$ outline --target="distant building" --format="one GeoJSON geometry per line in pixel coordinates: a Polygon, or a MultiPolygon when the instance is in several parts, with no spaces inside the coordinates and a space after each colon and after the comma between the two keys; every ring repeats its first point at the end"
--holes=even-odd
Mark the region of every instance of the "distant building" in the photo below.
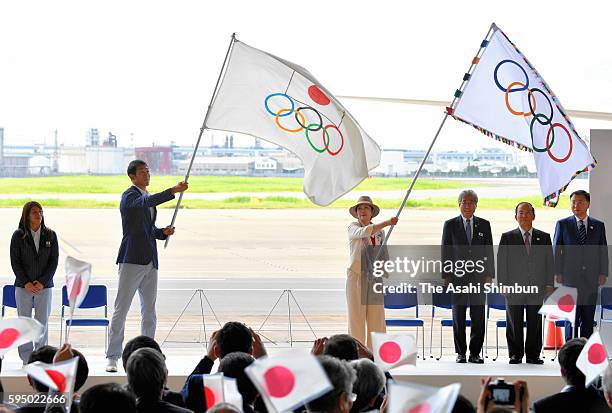
{"type": "Polygon", "coordinates": [[[172,160],[173,148],[169,146],[156,146],[152,147],[139,147],[135,148],[135,157],[146,162],[151,172],[158,174],[170,174],[172,171],[172,160]]]}
{"type": "MultiPolygon", "coordinates": [[[[215,157],[208,156],[204,157],[196,157],[191,170],[191,174],[196,175],[240,175],[245,176],[252,175],[255,169],[255,158],[251,157],[236,156],[220,157],[215,157]]],[[[186,174],[190,161],[189,159],[176,161],[177,172],[182,175],[186,174]]]]}

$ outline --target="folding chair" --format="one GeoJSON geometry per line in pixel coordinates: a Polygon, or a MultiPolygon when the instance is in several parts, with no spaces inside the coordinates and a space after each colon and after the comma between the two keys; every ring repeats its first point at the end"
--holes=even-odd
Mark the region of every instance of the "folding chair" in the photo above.
{"type": "Polygon", "coordinates": [[[15,285],[3,285],[3,292],[2,305],[1,314],[3,319],[5,315],[5,307],[15,308],[17,307],[15,295],[15,285]]]}
{"type": "MultiPolygon", "coordinates": [[[[436,308],[452,310],[452,293],[448,293],[432,293],[432,321],[430,331],[430,358],[433,358],[432,351],[433,325],[434,321],[436,308]]],[[[442,356],[442,351],[443,347],[442,338],[443,327],[453,327],[453,318],[441,318],[440,321],[440,353],[436,360],[440,360],[442,356]]],[[[466,318],[466,326],[471,328],[471,320],[466,318]]]]}
{"type": "Polygon", "coordinates": [[[385,294],[384,299],[384,308],[392,310],[406,309],[415,308],[416,314],[416,318],[405,317],[401,318],[386,318],[385,321],[386,325],[392,327],[415,327],[417,332],[416,341],[418,346],[418,330],[421,326],[422,338],[422,356],[425,360],[424,322],[420,317],[419,319],[419,310],[417,293],[412,293],[406,292],[404,293],[399,293],[385,294]]]}
{"type": "Polygon", "coordinates": [[[75,326],[105,327],[105,352],[108,344],[108,333],[109,325],[107,303],[107,287],[104,285],[90,285],[86,296],[78,308],[85,309],[92,309],[104,307],[104,317],[90,318],[74,318],[71,320],[65,318],[65,308],[70,306],[69,303],[66,286],[62,286],[62,304],[60,322],[60,345],[61,345],[64,332],[67,334],[68,325],[75,326]]]}

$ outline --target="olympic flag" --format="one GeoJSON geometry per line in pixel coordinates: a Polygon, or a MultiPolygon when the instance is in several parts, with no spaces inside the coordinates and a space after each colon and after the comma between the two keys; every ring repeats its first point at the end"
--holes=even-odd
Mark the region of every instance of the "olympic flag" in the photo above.
{"type": "Polygon", "coordinates": [[[547,205],[556,206],[560,195],[577,175],[594,167],[596,163],[584,141],[580,137],[557,97],[532,65],[499,28],[493,23],[491,38],[482,42],[479,55],[472,60],[473,71],[464,76],[465,87],[455,93],[457,100],[453,108],[447,108],[448,113],[456,119],[469,124],[486,135],[523,150],[533,152],[541,191],[547,205]]]}
{"type": "Polygon", "coordinates": [[[260,50],[251,47],[235,39],[224,76],[207,115],[206,128],[242,133],[263,139],[283,147],[294,153],[302,160],[305,172],[304,183],[304,192],[313,203],[323,206],[328,205],[360,183],[380,162],[380,147],[365,132],[337,99],[318,82],[306,69],[260,50]]]}

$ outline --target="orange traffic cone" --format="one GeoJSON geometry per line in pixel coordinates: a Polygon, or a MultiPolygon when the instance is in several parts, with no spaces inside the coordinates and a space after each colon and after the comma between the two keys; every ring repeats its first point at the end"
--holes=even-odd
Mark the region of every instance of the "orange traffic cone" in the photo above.
{"type": "Polygon", "coordinates": [[[563,332],[562,327],[555,327],[555,319],[551,316],[547,317],[546,330],[546,338],[544,346],[544,349],[548,350],[552,350],[559,349],[563,346],[564,342],[564,336],[563,332]],[[556,348],[554,347],[556,343],[556,348]]]}

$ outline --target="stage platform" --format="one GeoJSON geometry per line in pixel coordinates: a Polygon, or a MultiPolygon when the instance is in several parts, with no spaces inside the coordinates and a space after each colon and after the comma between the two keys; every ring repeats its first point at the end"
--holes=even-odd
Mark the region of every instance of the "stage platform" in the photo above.
{"type": "MultiPolygon", "coordinates": [[[[445,356],[439,361],[430,358],[417,360],[417,366],[403,366],[390,371],[394,378],[400,381],[412,382],[440,387],[447,384],[459,382],[462,386],[461,393],[473,402],[477,400],[480,389],[480,378],[485,376],[502,377],[507,381],[522,379],[528,382],[531,400],[536,400],[542,397],[558,392],[564,385],[558,362],[550,360],[552,351],[543,364],[538,366],[527,364],[509,365],[507,359],[500,358],[496,362],[486,358],[485,364],[455,364],[453,356],[445,356]]],[[[180,391],[186,377],[205,354],[205,348],[192,347],[187,348],[173,347],[162,349],[166,357],[169,372],[168,387],[173,390],[180,391]]],[[[118,373],[105,373],[105,361],[103,348],[87,348],[85,354],[91,372],[83,390],[96,384],[110,382],[126,383],[126,377],[120,365],[118,373]]],[[[20,363],[15,352],[10,352],[4,360],[1,377],[5,392],[31,392],[20,363]]],[[[289,346],[268,346],[268,352],[272,355],[292,350],[289,346]]],[[[310,346],[301,345],[293,348],[294,351],[306,352],[310,350],[310,346]]]]}

